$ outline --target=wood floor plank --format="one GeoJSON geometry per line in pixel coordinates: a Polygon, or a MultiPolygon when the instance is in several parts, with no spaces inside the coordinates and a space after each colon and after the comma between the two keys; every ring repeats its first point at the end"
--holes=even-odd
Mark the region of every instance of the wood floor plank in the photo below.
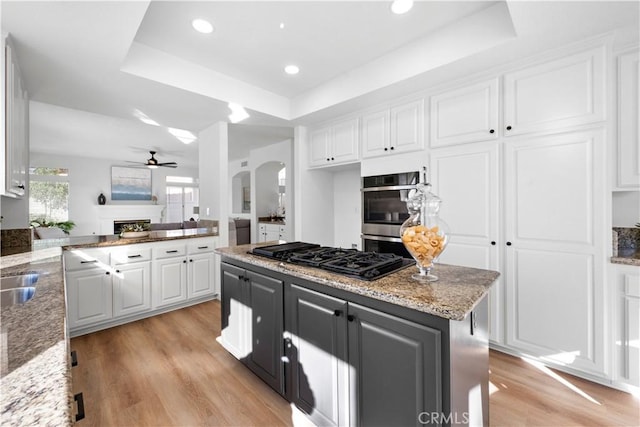
{"type": "MultiPolygon", "coordinates": [[[[290,404],[221,347],[216,339],[220,334],[220,302],[212,301],[73,339],[70,346],[78,352],[79,366],[72,369],[74,392],[84,392],[86,417],[78,426],[286,426],[299,425],[299,414],[292,410],[290,404]]],[[[490,422],[495,426],[640,426],[640,407],[637,397],[565,374],[553,371],[557,378],[520,359],[498,352],[490,351],[490,380],[495,389],[490,398],[490,422]],[[559,382],[560,378],[576,389],[559,382]]]]}

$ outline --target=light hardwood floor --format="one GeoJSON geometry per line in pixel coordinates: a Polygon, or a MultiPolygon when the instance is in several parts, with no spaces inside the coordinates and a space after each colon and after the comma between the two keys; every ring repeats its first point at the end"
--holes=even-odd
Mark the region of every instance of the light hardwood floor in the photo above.
{"type": "MultiPolygon", "coordinates": [[[[300,418],[287,402],[224,350],[214,339],[220,334],[220,305],[217,300],[73,339],[70,347],[78,352],[79,365],[72,370],[74,393],[83,392],[86,416],[78,426],[190,426],[213,425],[236,426],[284,426],[299,425],[300,418]]],[[[492,392],[490,400],[491,426],[542,426],[613,425],[640,426],[640,408],[638,400],[630,395],[565,374],[538,368],[520,359],[492,351],[490,357],[492,392]]]]}

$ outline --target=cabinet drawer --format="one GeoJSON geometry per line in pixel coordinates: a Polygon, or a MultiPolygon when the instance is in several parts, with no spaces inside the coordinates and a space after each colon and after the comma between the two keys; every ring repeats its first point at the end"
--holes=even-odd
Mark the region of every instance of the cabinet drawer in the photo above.
{"type": "Polygon", "coordinates": [[[163,245],[153,248],[153,259],[159,259],[173,257],[182,256],[186,255],[186,246],[183,242],[171,245],[163,245]]]}
{"type": "Polygon", "coordinates": [[[216,246],[214,239],[198,239],[198,241],[190,242],[188,243],[187,247],[190,254],[205,252],[213,252],[216,246]]]}
{"type": "Polygon", "coordinates": [[[102,249],[75,249],[64,252],[64,266],[66,271],[79,270],[93,268],[102,264],[109,265],[109,254],[108,250],[102,249]]]}
{"type": "Polygon", "coordinates": [[[117,249],[111,252],[111,263],[114,265],[122,264],[126,264],[136,262],[147,261],[151,259],[151,247],[137,247],[133,247],[117,249]]]}

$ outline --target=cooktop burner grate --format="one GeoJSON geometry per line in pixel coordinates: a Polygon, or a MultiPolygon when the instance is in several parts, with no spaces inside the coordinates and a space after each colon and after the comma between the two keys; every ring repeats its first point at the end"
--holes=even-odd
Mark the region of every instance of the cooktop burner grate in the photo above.
{"type": "Polygon", "coordinates": [[[291,263],[323,269],[354,278],[369,280],[377,279],[412,264],[412,261],[391,253],[362,252],[355,249],[349,249],[326,247],[320,247],[320,245],[301,242],[293,242],[282,244],[258,247],[254,248],[250,253],[291,263]]]}

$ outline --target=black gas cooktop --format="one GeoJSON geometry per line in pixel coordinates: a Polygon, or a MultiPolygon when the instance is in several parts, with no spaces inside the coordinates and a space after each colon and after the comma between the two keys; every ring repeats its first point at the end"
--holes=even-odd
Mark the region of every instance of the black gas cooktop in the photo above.
{"type": "Polygon", "coordinates": [[[287,243],[267,246],[256,247],[250,253],[290,263],[314,267],[330,271],[350,277],[366,280],[375,280],[410,265],[414,264],[414,262],[394,254],[387,253],[363,252],[353,249],[326,247],[315,244],[300,242],[287,243]]]}

